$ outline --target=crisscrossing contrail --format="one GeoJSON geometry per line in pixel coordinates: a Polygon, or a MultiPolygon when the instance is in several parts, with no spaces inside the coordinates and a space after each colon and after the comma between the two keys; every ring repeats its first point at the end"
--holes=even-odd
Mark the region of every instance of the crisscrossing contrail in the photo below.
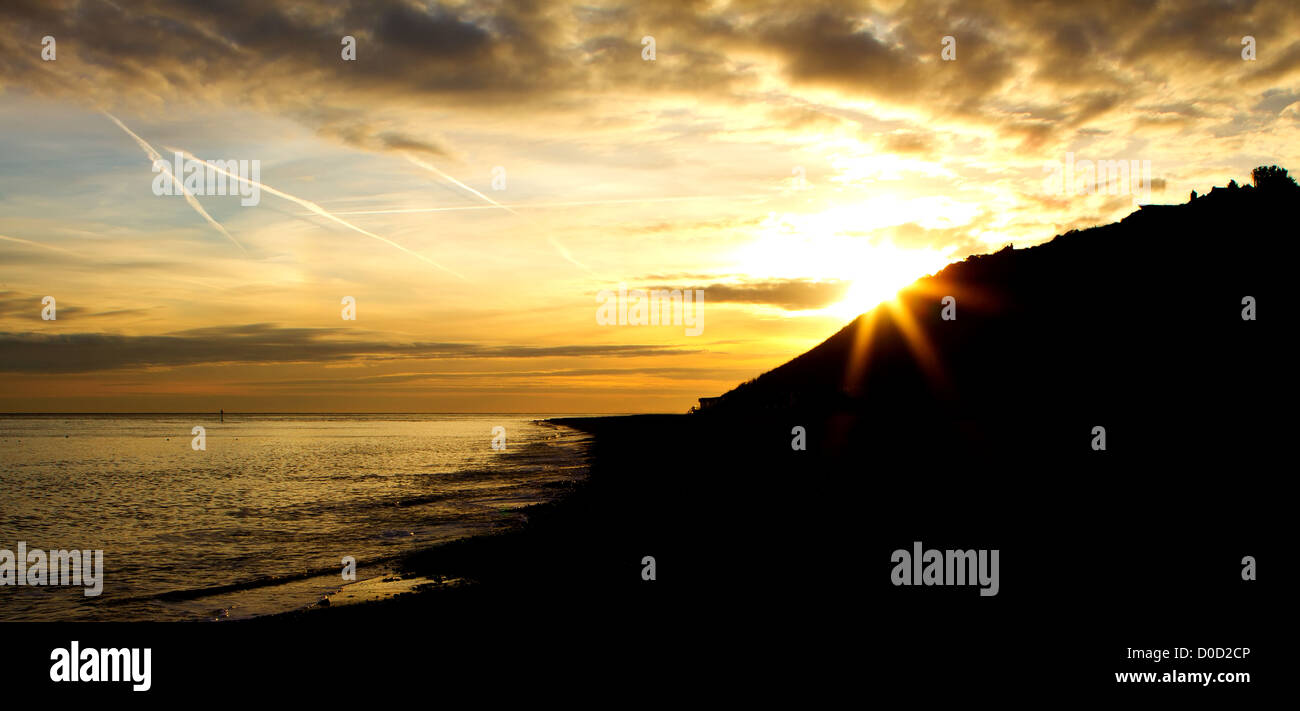
{"type": "Polygon", "coordinates": [[[151,145],[123,124],[119,119],[103,110],[102,113],[130,136],[144,151],[154,165],[161,163],[163,169],[170,177],[173,183],[180,188],[188,204],[211,225],[243,251],[248,252],[222,225],[209,215],[194,196],[186,189],[178,176],[173,175],[170,166],[151,145]]]}
{"type": "Polygon", "coordinates": [[[315,203],[289,194],[262,183],[227,171],[219,166],[196,157],[184,150],[166,146],[167,150],[176,152],[189,159],[204,163],[207,167],[229,177],[257,187],[261,190],[304,207],[313,213],[361,234],[389,245],[456,277],[468,281],[463,275],[399,244],[355,225],[334,215],[315,203]]]}

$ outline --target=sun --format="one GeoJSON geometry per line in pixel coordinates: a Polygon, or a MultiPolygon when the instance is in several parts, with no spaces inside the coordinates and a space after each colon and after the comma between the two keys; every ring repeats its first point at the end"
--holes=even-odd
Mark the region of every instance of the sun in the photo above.
{"type": "Polygon", "coordinates": [[[917,279],[940,270],[950,261],[939,251],[927,249],[906,249],[887,244],[867,247],[861,254],[854,255],[850,263],[853,269],[848,278],[851,283],[845,295],[836,303],[824,309],[827,313],[844,318],[854,318],[884,302],[892,300],[899,291],[917,279]]]}
{"type": "Polygon", "coordinates": [[[824,212],[810,215],[786,215],[770,218],[764,230],[734,253],[734,264],[745,277],[754,280],[792,280],[840,283],[847,286],[842,296],[834,303],[787,313],[792,316],[809,314],[851,319],[894,297],[898,291],[917,279],[940,270],[951,261],[946,252],[932,247],[899,246],[888,240],[869,234],[848,232],[844,226],[845,217],[837,213],[824,212]]]}

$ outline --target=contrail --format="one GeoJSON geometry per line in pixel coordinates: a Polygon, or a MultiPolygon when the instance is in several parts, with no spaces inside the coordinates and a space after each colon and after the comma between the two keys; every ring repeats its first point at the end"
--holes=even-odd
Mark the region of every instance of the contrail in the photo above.
{"type": "Polygon", "coordinates": [[[553,245],[563,258],[593,275],[597,274],[586,265],[574,258],[568,250],[553,237],[548,236],[548,241],[553,245]]]}
{"type": "Polygon", "coordinates": [[[493,200],[484,194],[461,182],[434,166],[418,159],[408,153],[401,154],[409,161],[418,166],[424,168],[437,174],[465,190],[477,196],[490,204],[513,214],[517,214],[511,209],[493,200]]]}
{"type": "MultiPolygon", "coordinates": [[[[497,202],[480,192],[461,182],[434,166],[418,159],[407,153],[401,154],[410,162],[433,172],[489,203],[496,208],[502,209],[512,214],[518,214],[509,207],[497,202]]],[[[552,236],[548,236],[548,240],[563,258],[591,274],[595,274],[590,268],[573,257],[569,251],[552,236]]]]}
{"type": "Polygon", "coordinates": [[[651,203],[702,200],[752,199],[772,197],[766,194],[744,194],[740,195],[714,196],[682,196],[655,198],[635,198],[564,202],[500,204],[476,206],[455,206],[451,207],[340,211],[333,214],[343,215],[401,214],[504,209],[556,208],[582,206],[651,203]]]}
{"type": "MultiPolygon", "coordinates": [[[[434,166],[418,159],[408,153],[402,153],[403,157],[414,164],[436,174],[489,203],[494,208],[498,208],[517,215],[511,207],[493,200],[484,194],[461,182],[434,166]]],[[[658,202],[664,199],[620,200],[521,205],[518,207],[556,207],[601,204],[611,204],[623,202],[658,202]]],[[[386,211],[354,211],[340,214],[384,214],[414,212],[429,212],[450,211],[460,209],[490,209],[483,207],[463,207],[459,208],[438,208],[386,211]]],[[[595,274],[595,272],[572,256],[568,250],[553,237],[548,237],[548,240],[563,258],[590,273],[595,274]]],[[[685,199],[706,199],[702,196],[691,196],[685,199]]]]}
{"type": "MultiPolygon", "coordinates": [[[[223,226],[208,214],[197,200],[184,186],[182,181],[173,174],[167,161],[162,161],[165,171],[171,178],[173,184],[179,186],[188,204],[201,215],[204,219],[246,253],[247,251],[223,226]]],[[[132,131],[114,116],[103,110],[102,113],[111,120],[137,142],[150,158],[152,164],[162,160],[161,155],[148,143],[132,131]]]]}
{"type": "Polygon", "coordinates": [[[62,248],[44,244],[24,239],[0,235],[0,240],[8,241],[31,246],[49,250],[55,251],[73,256],[78,256],[77,254],[68,250],[62,248]]]}
{"type": "Polygon", "coordinates": [[[383,242],[431,265],[468,282],[464,276],[426,257],[384,237],[363,229],[332,214],[314,202],[297,197],[271,187],[265,184],[229,172],[220,167],[198,158],[183,150],[165,146],[167,150],[176,152],[192,160],[200,161],[211,169],[237,180],[247,183],[278,197],[288,200],[308,209],[313,213],[373,239],[383,242]]]}

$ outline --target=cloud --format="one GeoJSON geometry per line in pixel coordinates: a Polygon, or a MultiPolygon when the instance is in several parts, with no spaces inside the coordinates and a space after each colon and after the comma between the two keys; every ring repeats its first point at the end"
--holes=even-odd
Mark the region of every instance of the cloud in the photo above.
{"type": "MultiPolygon", "coordinates": [[[[605,376],[628,378],[635,376],[667,378],[675,380],[714,380],[741,379],[750,373],[743,369],[717,369],[694,367],[635,367],[631,368],[566,368],[546,370],[438,371],[418,372],[408,372],[360,376],[350,373],[345,380],[351,385],[370,385],[411,384],[425,382],[474,380],[481,379],[493,381],[512,380],[531,380],[541,378],[585,378],[605,376]]],[[[338,385],[339,378],[305,378],[268,381],[264,380],[248,381],[237,383],[243,385],[268,386],[338,385]]]]}
{"type": "Polygon", "coordinates": [[[335,138],[348,145],[372,152],[418,153],[443,158],[452,157],[452,151],[440,138],[430,137],[421,138],[401,131],[383,128],[381,124],[372,124],[359,117],[331,119],[319,118],[317,132],[323,136],[335,138]]]}
{"type": "Polygon", "coordinates": [[[881,136],[880,143],[881,148],[889,153],[910,154],[927,154],[933,149],[933,136],[915,131],[905,131],[899,130],[881,136]]]}
{"type": "MultiPolygon", "coordinates": [[[[0,319],[41,322],[44,308],[42,295],[7,290],[0,292],[0,319]]],[[[72,321],[78,321],[125,316],[139,316],[148,314],[150,310],[139,308],[114,308],[102,310],[92,310],[56,297],[56,321],[46,323],[52,327],[65,324],[72,321]]]]}
{"type": "Polygon", "coordinates": [[[764,107],[786,130],[817,130],[833,125],[834,117],[790,109],[803,87],[830,88],[843,95],[986,127],[1037,149],[1124,109],[1134,96],[1159,91],[1175,102],[1231,98],[1238,81],[1254,85],[1291,81],[1300,71],[1300,20],[1288,0],[1159,2],[1035,3],[992,0],[956,4],[943,0],[815,2],[613,2],[596,7],[578,0],[413,3],[403,0],[340,4],[314,0],[232,0],[224,3],[146,1],[129,5],[55,0],[45,3],[4,3],[0,17],[0,82],[95,105],[156,105],[159,96],[248,106],[294,117],[326,135],[366,150],[411,152],[447,158],[452,150],[404,112],[427,117],[429,107],[496,113],[565,113],[593,120],[595,106],[636,97],[687,95],[719,105],[750,100],[756,87],[765,86],[764,107]],[[30,39],[47,33],[72,46],[54,62],[42,62],[30,39]],[[1035,127],[1013,105],[1024,95],[1059,111],[1035,127]],[[1259,61],[1242,62],[1239,39],[1249,33],[1259,41],[1259,61]],[[657,36],[657,62],[641,61],[641,35],[657,36]],[[940,62],[941,37],[957,38],[957,60],[940,62]],[[357,59],[346,63],[340,56],[343,35],[357,38],[357,59]],[[763,81],[782,76],[785,87],[763,81]]]}
{"type": "Polygon", "coordinates": [[[411,359],[498,359],[602,356],[611,357],[656,356],[690,354],[700,350],[657,345],[494,346],[465,343],[431,342],[396,343],[389,340],[343,340],[341,330],[321,328],[289,328],[268,324],[198,328],[168,334],[135,336],[101,333],[60,334],[0,332],[0,372],[23,373],[74,373],[129,369],[234,363],[319,363],[411,359]]]}
{"type": "MultiPolygon", "coordinates": [[[[852,283],[846,281],[830,280],[821,281],[803,280],[771,280],[736,284],[718,283],[690,288],[704,290],[706,303],[738,303],[774,306],[791,311],[820,309],[838,302],[847,292],[852,283]]],[[[670,290],[683,287],[653,286],[646,289],[663,289],[670,290]]]]}

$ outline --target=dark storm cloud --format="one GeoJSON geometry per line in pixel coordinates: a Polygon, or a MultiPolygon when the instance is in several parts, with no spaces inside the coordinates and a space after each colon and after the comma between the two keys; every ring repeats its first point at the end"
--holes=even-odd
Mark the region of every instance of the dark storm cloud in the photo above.
{"type": "Polygon", "coordinates": [[[1279,52],[1273,52],[1269,55],[1265,55],[1266,62],[1262,68],[1252,73],[1248,80],[1251,84],[1272,83],[1300,76],[1300,39],[1288,45],[1279,52]]]}
{"type": "Polygon", "coordinates": [[[463,343],[433,342],[394,342],[390,340],[339,340],[337,329],[286,328],[268,324],[252,324],[240,326],[199,328],[162,335],[132,336],[96,333],[57,334],[0,332],[0,372],[29,373],[74,373],[149,367],[166,367],[226,363],[319,363],[406,359],[515,358],[579,357],[592,356],[621,357],[689,354],[700,350],[650,345],[491,346],[463,343]]]}
{"type": "Polygon", "coordinates": [[[762,43],[780,52],[785,60],[785,70],[795,81],[826,84],[872,90],[890,95],[907,94],[919,89],[919,57],[905,48],[892,47],[869,32],[857,27],[854,16],[826,11],[821,11],[814,14],[795,17],[787,21],[773,21],[764,24],[759,30],[762,43]]]}
{"type": "MultiPolygon", "coordinates": [[[[390,108],[456,107],[505,114],[536,110],[579,112],[590,122],[601,117],[591,104],[608,96],[680,95],[742,105],[765,74],[754,67],[765,62],[794,89],[829,87],[849,100],[867,99],[988,126],[1030,151],[1061,142],[1175,80],[1191,93],[1167,98],[1184,103],[1228,100],[1241,84],[1262,89],[1300,76],[1300,17],[1293,0],[1101,0],[1086,3],[1001,0],[910,0],[904,3],[840,2],[543,2],[416,3],[405,0],[362,2],[231,0],[149,1],[119,5],[95,0],[11,1],[0,6],[0,83],[110,106],[172,96],[248,105],[294,117],[343,142],[369,150],[409,150],[444,156],[449,150],[437,136],[421,135],[387,121],[390,108]],[[1030,117],[1009,104],[1005,91],[1032,97],[1045,111],[1030,117]],[[58,62],[40,62],[39,39],[49,33],[60,41],[58,62]],[[357,38],[357,62],[340,61],[340,38],[346,34],[357,38]],[[1248,33],[1258,41],[1258,61],[1242,62],[1240,38],[1248,33]],[[659,59],[652,64],[641,60],[641,36],[655,36],[659,59]],[[941,39],[956,37],[957,61],[940,62],[941,39]]],[[[815,130],[827,121],[810,113],[774,113],[786,127],[815,130]]],[[[759,98],[779,112],[790,97],[777,89],[759,98]]],[[[1179,120],[1186,126],[1215,121],[1192,113],[1179,120]]],[[[1170,122],[1157,118],[1132,124],[1156,130],[1170,122]]]]}

